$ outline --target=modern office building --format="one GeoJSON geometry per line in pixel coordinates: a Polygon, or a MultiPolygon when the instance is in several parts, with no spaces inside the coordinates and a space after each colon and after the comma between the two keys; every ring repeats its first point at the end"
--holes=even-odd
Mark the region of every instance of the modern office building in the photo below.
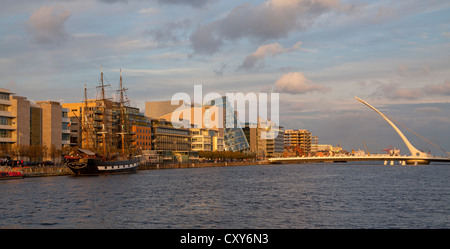
{"type": "Polygon", "coordinates": [[[234,109],[233,109],[226,96],[207,102],[202,105],[206,106],[216,106],[223,109],[223,128],[218,128],[223,130],[224,144],[224,150],[229,151],[250,152],[250,147],[244,132],[238,119],[234,109]]]}
{"type": "Polygon", "coordinates": [[[200,128],[192,128],[190,129],[191,133],[191,145],[192,151],[223,151],[223,137],[219,136],[219,134],[218,130],[214,129],[200,128]]]}
{"type": "Polygon", "coordinates": [[[243,129],[245,135],[249,144],[250,152],[255,153],[259,157],[277,157],[282,155],[284,150],[284,132],[283,127],[267,126],[268,122],[258,117],[258,125],[251,125],[248,123],[246,123],[243,129]],[[267,136],[262,134],[263,132],[268,132],[267,136]]]}
{"type": "Polygon", "coordinates": [[[62,146],[70,144],[70,132],[67,127],[70,122],[66,114],[68,110],[64,110],[59,102],[49,101],[44,101],[32,103],[25,97],[15,95],[8,89],[0,89],[0,150],[5,151],[15,146],[15,152],[9,155],[13,158],[27,159],[27,155],[22,148],[24,146],[42,146],[52,151],[47,151],[47,157],[40,159],[51,160],[51,156],[60,153],[62,146]]]}
{"type": "Polygon", "coordinates": [[[71,109],[64,108],[68,110],[69,110],[68,114],[70,122],[69,124],[70,134],[70,146],[73,147],[80,147],[80,149],[82,145],[81,142],[81,133],[82,129],[81,128],[81,124],[79,118],[72,116],[71,118],[69,114],[70,110],[71,109]]]}
{"type": "Polygon", "coordinates": [[[42,115],[43,111],[41,107],[39,105],[35,104],[30,104],[30,145],[42,145],[43,134],[42,123],[42,115]]]}
{"type": "Polygon", "coordinates": [[[42,145],[44,145],[48,148],[51,148],[52,145],[56,147],[59,151],[62,147],[63,141],[63,135],[65,138],[65,142],[68,146],[70,139],[70,132],[68,129],[69,120],[67,117],[63,119],[63,111],[61,106],[59,102],[49,101],[43,101],[35,103],[42,109],[42,145]],[[63,131],[63,122],[64,124],[64,134],[63,131]]]}
{"type": "Polygon", "coordinates": [[[177,108],[186,104],[182,101],[180,101],[178,105],[172,105],[170,100],[168,101],[161,101],[145,102],[145,116],[154,119],[158,118],[169,113],[170,113],[174,112],[177,108]]]}
{"type": "Polygon", "coordinates": [[[146,102],[146,107],[145,116],[152,118],[156,117],[159,119],[163,119],[169,122],[171,121],[174,114],[178,116],[174,117],[179,119],[186,129],[186,125],[189,121],[191,128],[217,128],[221,138],[223,135],[223,149],[229,151],[249,152],[249,145],[241,126],[233,109],[225,96],[224,97],[204,103],[202,106],[197,106],[190,104],[182,103],[177,106],[171,105],[171,101],[150,102],[146,102]],[[184,108],[178,108],[184,105],[184,108]],[[191,115],[183,115],[189,113],[191,115]],[[175,112],[180,110],[180,113],[175,112]]]}
{"type": "Polygon", "coordinates": [[[28,101],[26,97],[11,95],[11,104],[10,108],[12,116],[13,116],[12,121],[12,126],[16,129],[11,131],[14,142],[17,146],[24,145],[30,145],[30,101],[28,101]]]}
{"type": "Polygon", "coordinates": [[[11,98],[12,94],[9,89],[0,88],[0,150],[6,150],[11,145],[17,142],[17,131],[16,133],[17,128],[16,121],[17,123],[16,115],[13,115],[12,108],[12,103],[11,98]]]}
{"type": "Polygon", "coordinates": [[[176,128],[172,126],[171,122],[155,119],[151,121],[152,125],[151,129],[152,131],[152,150],[167,151],[191,151],[191,137],[189,129],[183,128],[176,128]]]}

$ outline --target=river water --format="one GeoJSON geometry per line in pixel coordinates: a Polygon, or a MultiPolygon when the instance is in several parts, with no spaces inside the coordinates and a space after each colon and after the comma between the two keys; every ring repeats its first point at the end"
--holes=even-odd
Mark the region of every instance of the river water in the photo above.
{"type": "Polygon", "coordinates": [[[450,165],[400,166],[365,164],[290,164],[286,165],[270,165],[154,170],[143,170],[136,174],[78,177],[74,176],[42,177],[0,181],[0,228],[159,228],[163,229],[182,228],[214,228],[239,229],[254,228],[258,229],[279,228],[287,229],[318,228],[337,229],[352,228],[450,228],[450,165]]]}

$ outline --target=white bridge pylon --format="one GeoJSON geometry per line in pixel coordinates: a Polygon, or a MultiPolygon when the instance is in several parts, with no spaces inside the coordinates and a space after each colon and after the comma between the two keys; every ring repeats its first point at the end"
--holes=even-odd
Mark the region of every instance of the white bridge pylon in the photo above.
{"type": "Polygon", "coordinates": [[[385,115],[371,105],[366,102],[363,100],[355,96],[356,99],[370,108],[376,112],[385,120],[391,125],[401,138],[407,147],[410,152],[412,156],[427,158],[429,155],[425,153],[420,151],[412,145],[409,141],[396,125],[385,115]]]}

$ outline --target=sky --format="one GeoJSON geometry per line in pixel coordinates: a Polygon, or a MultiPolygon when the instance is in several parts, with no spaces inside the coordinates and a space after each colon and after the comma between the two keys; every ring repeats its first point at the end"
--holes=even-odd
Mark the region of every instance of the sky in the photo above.
{"type": "MultiPolygon", "coordinates": [[[[144,110],[145,101],[169,100],[177,92],[193,93],[194,85],[202,85],[204,93],[280,93],[280,123],[287,129],[307,129],[320,138],[318,143],[338,143],[327,138],[338,135],[337,128],[354,135],[361,146],[362,135],[357,131],[363,128],[373,131],[386,124],[374,112],[354,99],[354,95],[362,98],[392,118],[444,148],[450,151],[450,14],[450,1],[440,0],[371,1],[367,0],[276,0],[263,1],[205,0],[39,0],[1,0],[0,17],[0,86],[32,101],[53,100],[65,103],[82,101],[85,83],[91,98],[95,98],[102,66],[109,93],[114,94],[119,85],[120,68],[131,104],[144,110]]],[[[344,138],[339,138],[341,143],[351,143],[344,138]]],[[[391,141],[384,141],[382,146],[388,147],[391,141]]]]}

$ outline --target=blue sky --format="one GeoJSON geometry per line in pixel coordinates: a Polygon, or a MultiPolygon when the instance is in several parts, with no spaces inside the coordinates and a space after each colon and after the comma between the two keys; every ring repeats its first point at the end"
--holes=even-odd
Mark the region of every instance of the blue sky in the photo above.
{"type": "Polygon", "coordinates": [[[119,68],[123,71],[124,82],[129,90],[128,95],[134,105],[143,109],[145,101],[169,100],[175,92],[193,93],[193,84],[202,84],[205,92],[276,92],[280,93],[280,119],[285,128],[306,128],[319,136],[319,143],[326,142],[326,131],[344,124],[355,115],[375,117],[367,108],[355,100],[354,96],[360,97],[420,134],[450,150],[450,1],[441,0],[378,1],[310,0],[233,1],[217,0],[85,0],[43,1],[23,0],[19,1],[3,1],[0,13],[0,87],[7,88],[34,101],[50,99],[68,103],[82,101],[84,83],[90,90],[90,97],[95,97],[95,88],[98,84],[101,64],[112,93],[118,88],[119,68]]]}

